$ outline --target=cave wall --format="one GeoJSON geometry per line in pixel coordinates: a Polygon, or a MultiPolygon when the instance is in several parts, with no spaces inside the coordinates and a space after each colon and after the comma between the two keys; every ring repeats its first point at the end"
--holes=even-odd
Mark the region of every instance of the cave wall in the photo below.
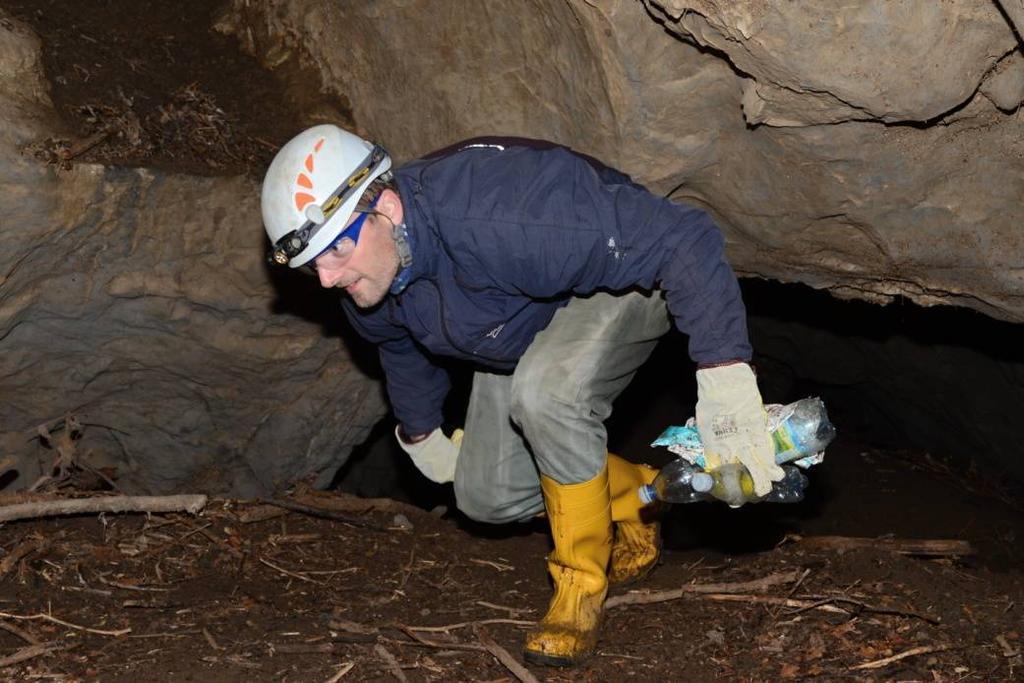
{"type": "Polygon", "coordinates": [[[22,153],[24,146],[51,134],[57,125],[39,64],[39,41],[23,26],[9,19],[0,23],[0,332],[0,460],[6,473],[12,458],[19,478],[3,483],[15,487],[32,485],[56,455],[34,439],[36,425],[57,426],[68,412],[86,424],[76,449],[82,463],[105,472],[125,491],[158,493],[193,489],[261,496],[301,479],[324,486],[385,410],[380,385],[360,370],[338,335],[325,335],[323,320],[302,316],[276,297],[267,272],[256,181],[246,178],[208,178],[88,164],[61,171],[22,153]]]}
{"type": "Polygon", "coordinates": [[[654,189],[710,207],[730,239],[730,257],[740,273],[805,284],[881,303],[902,295],[924,305],[964,305],[1005,320],[1024,321],[1024,249],[1018,228],[1024,184],[1024,139],[1019,106],[1024,97],[1024,62],[1009,17],[994,0],[955,0],[939,3],[893,0],[852,3],[691,1],[573,0],[465,4],[458,2],[333,3],[328,0],[235,0],[220,29],[233,32],[269,65],[289,54],[313,66],[321,75],[320,86],[350,99],[358,128],[406,159],[471,135],[501,133],[551,138],[610,161],[654,189]]]}

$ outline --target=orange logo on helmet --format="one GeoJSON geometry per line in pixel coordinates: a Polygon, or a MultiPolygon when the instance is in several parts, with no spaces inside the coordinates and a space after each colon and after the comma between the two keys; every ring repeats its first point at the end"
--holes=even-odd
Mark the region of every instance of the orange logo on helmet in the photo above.
{"type": "MultiPolygon", "coordinates": [[[[314,160],[315,156],[323,146],[325,139],[321,138],[314,146],[314,150],[306,156],[304,163],[306,172],[300,172],[296,179],[296,184],[309,190],[313,190],[313,183],[310,176],[314,171],[314,160]]],[[[294,195],[294,200],[296,207],[300,212],[311,202],[315,201],[315,197],[308,192],[300,191],[296,191],[294,195]]]]}

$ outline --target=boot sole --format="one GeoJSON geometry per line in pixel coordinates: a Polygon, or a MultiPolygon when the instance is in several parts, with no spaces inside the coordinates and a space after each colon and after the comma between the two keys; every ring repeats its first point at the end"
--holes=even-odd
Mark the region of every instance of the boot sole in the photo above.
{"type": "Polygon", "coordinates": [[[580,663],[589,657],[593,653],[588,653],[574,657],[550,655],[536,652],[529,650],[523,650],[523,659],[527,662],[536,665],[548,666],[562,668],[566,668],[574,666],[580,663]]]}

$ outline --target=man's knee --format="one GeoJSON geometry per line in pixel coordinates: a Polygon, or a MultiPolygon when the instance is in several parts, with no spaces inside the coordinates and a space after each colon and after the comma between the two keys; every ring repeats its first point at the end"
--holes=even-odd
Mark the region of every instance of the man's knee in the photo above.
{"type": "Polygon", "coordinates": [[[472,486],[456,478],[454,485],[457,508],[473,520],[486,523],[499,524],[527,520],[543,509],[543,500],[538,489],[536,494],[526,499],[506,495],[493,487],[481,486],[472,486]]]}
{"type": "Polygon", "coordinates": [[[513,382],[510,409],[510,417],[524,432],[528,439],[553,429],[557,429],[576,413],[576,401],[568,397],[573,383],[570,377],[566,377],[556,380],[553,373],[545,373],[543,377],[535,373],[516,374],[513,382]],[[563,399],[562,394],[567,394],[563,399]]]}

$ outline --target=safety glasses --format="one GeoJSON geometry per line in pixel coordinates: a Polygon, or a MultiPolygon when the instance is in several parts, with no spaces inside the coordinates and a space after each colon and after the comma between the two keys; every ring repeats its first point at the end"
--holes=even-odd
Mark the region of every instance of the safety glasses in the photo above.
{"type": "Polygon", "coordinates": [[[370,204],[369,211],[359,213],[355,220],[340,233],[330,245],[307,263],[304,267],[314,273],[318,272],[317,260],[323,268],[331,269],[343,266],[355,249],[363,226],[367,218],[372,213],[376,199],[370,204]]]}

